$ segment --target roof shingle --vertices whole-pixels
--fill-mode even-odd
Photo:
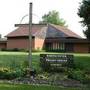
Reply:
[[[82,38],[80,36],[70,30],[65,27],[57,25],[49,24],[48,25],[46,24],[47,25],[43,24],[45,25],[39,24],[33,24],[32,27],[32,36],[33,36],[41,38],[58,37],[69,37]],[[11,37],[24,36],[28,36],[29,34],[29,25],[27,24],[21,24],[16,26],[18,26],[18,28],[17,29],[11,32],[7,35],[7,37]]]

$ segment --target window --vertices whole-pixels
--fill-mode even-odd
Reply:
[[[65,48],[65,47],[64,43],[60,43],[56,42],[57,43],[53,43],[53,50],[57,49],[58,50],[64,50]]]
[[[64,43],[59,43],[59,48],[60,50],[64,50],[65,48],[65,47]]]

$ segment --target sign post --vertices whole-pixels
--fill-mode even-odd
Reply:
[[[29,10],[29,66],[31,72],[32,69],[32,3],[30,3]]]

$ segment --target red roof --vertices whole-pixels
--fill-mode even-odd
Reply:
[[[11,32],[7,35],[7,37],[11,37],[22,36],[28,36],[29,34],[29,27],[26,23],[26,25],[20,25],[20,27],[19,27],[15,30]],[[32,29],[32,33],[33,37],[34,35],[37,31],[41,30],[42,26],[38,25],[33,25]]]
[[[54,37],[69,37],[82,38],[80,36],[70,30],[65,27],[57,25],[49,24],[48,25],[44,24],[45,25],[41,24],[33,24],[32,27],[32,36],[43,38]],[[29,25],[27,24],[16,24],[18,25],[15,25],[19,27],[15,30],[11,32],[7,35],[7,37],[11,37],[24,36],[28,36],[29,34]]]

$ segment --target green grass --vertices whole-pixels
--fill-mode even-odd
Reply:
[[[9,67],[13,65],[13,63],[16,63],[19,68],[21,64],[22,63],[27,60],[28,60],[28,53],[20,52],[0,52],[0,67]],[[36,85],[19,85],[5,84],[0,84],[0,90],[82,90],[82,89],[76,88],[70,88],[60,87],[48,86],[42,85],[44,86]],[[78,67],[85,70],[90,70],[90,54],[81,54],[77,53],[79,54],[74,54],[74,59],[75,63],[77,66]],[[35,53],[32,53],[32,57],[33,55],[32,60],[33,67],[37,70],[41,69],[40,68],[39,64],[40,56],[39,58],[40,53],[46,53],[47,52],[40,52],[39,54],[39,52]],[[87,90],[85,89],[83,89],[83,90]],[[53,52],[52,54],[54,54]],[[59,54],[58,52],[57,54]]]
[[[18,65],[17,64],[18,68],[24,61],[28,60],[28,53],[22,52],[0,52],[0,67],[7,67],[12,66],[13,63],[17,63]],[[75,64],[78,65],[76,66],[82,68],[83,66],[83,69],[89,69],[90,71],[90,54],[82,54],[78,53],[77,55],[75,52],[74,57]],[[32,63],[34,68],[38,70],[40,69],[39,64],[40,57],[38,56],[42,53],[47,53],[45,52],[35,52],[37,53],[32,53]],[[52,54],[54,54],[53,52]],[[57,54],[59,54],[58,52]]]
[[[9,84],[0,84],[0,90],[82,90],[78,88],[68,88],[56,86],[52,86],[38,85],[27,85],[21,84],[23,85],[19,85],[13,84],[15,85]]]
[[[28,61],[28,53],[20,52],[0,52],[0,67],[10,67],[14,64],[17,64],[17,68],[18,66],[19,68],[24,61]],[[38,71],[39,67],[39,55],[34,53],[32,58],[33,62],[32,63],[35,69],[36,68]]]
[[[84,70],[90,70],[90,56],[75,56],[75,62],[77,66],[78,67]]]

